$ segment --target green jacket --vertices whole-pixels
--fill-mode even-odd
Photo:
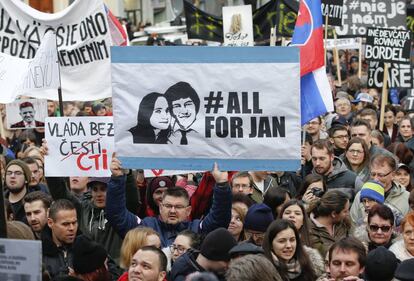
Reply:
[[[332,236],[329,234],[325,227],[318,223],[311,213],[311,218],[310,220],[311,224],[309,236],[310,240],[310,246],[318,250],[323,258],[325,259],[327,253],[331,245],[337,241],[343,238],[348,236],[352,233],[350,227],[343,221],[338,224],[334,225],[334,235]]]

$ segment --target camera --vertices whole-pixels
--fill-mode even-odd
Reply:
[[[317,197],[321,198],[324,194],[325,193],[323,189],[316,188],[312,188],[311,191],[312,194]]]

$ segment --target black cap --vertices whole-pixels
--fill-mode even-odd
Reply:
[[[385,247],[381,246],[375,249],[370,251],[367,256],[365,267],[365,281],[390,281],[393,279],[395,270],[397,269],[398,263],[399,261],[394,254],[394,253],[388,250]]]
[[[207,235],[202,243],[201,248],[201,254],[209,260],[214,261],[230,261],[230,256],[229,252],[237,243],[234,238],[227,229],[223,228],[219,228],[214,230]]]
[[[410,259],[404,260],[404,261],[400,263],[400,264],[395,272],[395,276],[394,277],[401,281],[414,281],[414,258],[412,258]]]

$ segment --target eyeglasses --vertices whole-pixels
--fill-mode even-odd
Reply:
[[[248,231],[245,231],[245,233],[248,239],[251,237],[260,238],[264,238],[265,233],[260,233]]]
[[[15,176],[19,176],[23,175],[23,172],[19,171],[8,171],[7,170],[6,175],[10,176],[14,174]]]
[[[379,229],[381,229],[381,231],[385,233],[390,231],[391,227],[392,226],[383,226],[373,225],[369,225],[369,229],[373,232],[378,232]]]
[[[170,251],[173,255],[174,251],[177,251],[180,255],[186,252],[188,250],[184,248],[185,247],[179,246],[173,244],[169,246]]]
[[[167,209],[170,210],[174,208],[175,209],[180,211],[181,210],[185,209],[187,206],[180,205],[164,204],[162,203],[161,205]]]
[[[384,173],[380,173],[370,172],[370,174],[371,178],[380,177],[378,178],[383,178],[391,174],[394,170],[391,170],[391,171],[385,174]]]

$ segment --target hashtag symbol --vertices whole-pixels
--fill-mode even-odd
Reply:
[[[211,91],[208,97],[204,97],[204,100],[207,102],[204,107],[205,107],[206,111],[207,114],[211,112],[211,109],[213,109],[213,113],[218,113],[218,109],[221,108],[225,107],[224,106],[222,103],[223,99],[222,96],[221,91],[218,91],[216,96],[214,91]]]
[[[355,0],[351,2],[349,6],[350,10],[356,10],[359,6],[359,0]]]

